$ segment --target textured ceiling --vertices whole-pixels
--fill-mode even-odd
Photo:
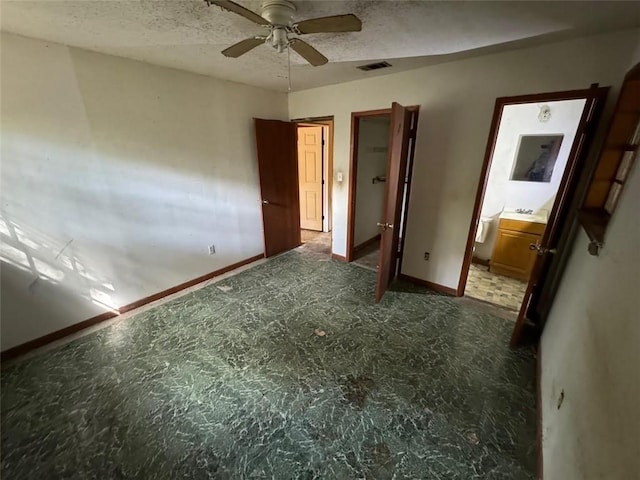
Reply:
[[[370,1],[360,0],[338,1],[297,1],[297,19],[354,12],[363,22],[362,33],[308,35],[304,38],[329,58],[330,64],[313,68],[291,52],[293,90],[297,90],[395,72],[453,59],[595,33],[640,26],[640,9],[637,2],[492,2]],[[229,59],[218,53],[224,48],[240,40],[263,32],[262,28],[241,17],[216,7],[209,7],[201,0],[38,0],[1,0],[1,27],[4,31],[240,82],[280,90],[287,90],[287,56],[263,45],[238,59]],[[355,66],[386,59],[393,68],[367,73],[357,70]],[[242,5],[260,13],[260,0],[237,0]]]

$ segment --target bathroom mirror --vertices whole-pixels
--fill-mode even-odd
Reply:
[[[558,134],[556,135],[520,135],[513,168],[511,173],[510,180],[520,181],[541,182],[550,182],[564,135]]]

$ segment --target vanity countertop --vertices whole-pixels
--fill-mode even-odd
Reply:
[[[533,214],[529,214],[519,213],[515,211],[511,211],[505,210],[500,214],[499,218],[504,219],[517,220],[526,222],[535,223],[546,224],[548,220],[548,213],[545,209]]]

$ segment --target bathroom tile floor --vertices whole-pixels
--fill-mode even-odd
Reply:
[[[1,477],[8,479],[262,479],[502,479],[535,479],[536,445],[535,358],[529,351],[508,348],[512,324],[485,308],[396,281],[378,304],[374,303],[375,271],[332,260],[312,249],[296,249],[38,355],[6,365],[1,374]]]
[[[526,291],[527,283],[519,280],[492,273],[487,266],[472,263],[470,269],[465,292],[466,296],[506,308],[515,312],[519,311]]]

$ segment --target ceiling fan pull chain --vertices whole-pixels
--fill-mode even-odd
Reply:
[[[290,54],[290,49],[288,44],[287,46],[287,50],[288,70],[288,90],[290,93],[291,89],[291,73]]]

